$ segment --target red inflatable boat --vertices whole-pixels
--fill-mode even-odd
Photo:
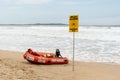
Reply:
[[[32,63],[45,64],[67,64],[68,63],[68,59],[65,57],[55,57],[55,53],[51,53],[41,52],[36,52],[33,54],[32,54],[28,52],[27,52],[23,55],[24,59],[26,59],[28,61]]]

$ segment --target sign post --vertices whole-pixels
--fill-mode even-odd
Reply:
[[[73,72],[74,70],[74,54],[75,50],[74,52],[75,46],[75,32],[78,32],[78,28],[79,24],[78,26],[79,19],[78,21],[78,15],[71,15],[69,19],[69,32],[73,32]]]

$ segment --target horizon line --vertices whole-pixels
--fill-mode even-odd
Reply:
[[[9,24],[0,24],[1,25],[68,25],[70,24],[60,23],[23,23],[25,24],[21,23],[20,24],[16,23],[11,23]],[[120,23],[119,25],[117,24],[110,24],[112,25],[108,24],[102,24],[104,25],[100,24],[99,25],[97,24],[90,24],[92,25],[89,24],[87,25],[78,25],[81,26],[120,26]]]

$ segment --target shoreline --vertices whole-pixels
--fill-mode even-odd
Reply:
[[[80,63],[78,62],[89,63],[96,63],[105,64],[116,65],[120,66],[120,64],[112,62],[96,62],[92,61],[94,62],[84,61],[80,61],[76,60],[73,62],[77,62]],[[5,52],[3,51],[7,52],[6,51],[10,52],[14,52],[17,53],[15,52],[20,53],[24,54],[24,52],[16,51],[12,50],[0,49],[0,51],[1,51]],[[71,63],[72,64],[73,63],[72,60],[69,59],[69,60]]]
[[[23,52],[19,52],[4,50],[0,50],[0,80],[73,80],[74,77],[74,80],[120,80],[120,65],[115,65],[102,63],[92,62],[81,62],[75,61],[74,72],[72,70],[72,61],[69,62],[69,64],[57,65],[48,65],[32,64],[27,61],[23,59]]]

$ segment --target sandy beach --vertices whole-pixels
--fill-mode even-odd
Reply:
[[[120,65],[108,64],[103,63],[83,62],[75,62],[75,70],[73,73],[72,68],[72,62],[69,62],[69,64],[59,65],[40,65],[32,64],[23,59],[23,54],[22,52],[18,52],[10,51],[0,50],[0,80],[74,80],[72,79],[77,80],[120,80]]]

